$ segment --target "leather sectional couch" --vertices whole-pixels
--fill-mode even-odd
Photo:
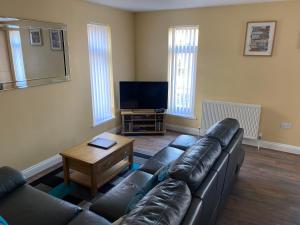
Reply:
[[[151,158],[138,170],[133,173],[91,205],[90,210],[83,210],[78,207],[39,191],[26,184],[21,174],[13,169],[6,167],[0,168],[0,215],[11,225],[109,225],[113,224],[130,225],[207,225],[214,225],[230,191],[244,159],[244,152],[242,148],[243,131],[240,127],[237,120],[228,118],[217,123],[208,130],[203,138],[199,139],[193,136],[181,135],[167,147],[163,149]],[[154,177],[161,168],[167,168],[168,176],[151,190],[136,204],[132,210],[128,212],[128,206],[137,193]]]

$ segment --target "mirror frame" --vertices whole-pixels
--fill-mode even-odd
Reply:
[[[12,17],[8,17],[0,16],[0,18],[6,19],[14,19],[22,21],[32,22],[36,22],[40,23],[49,24],[49,27],[43,27],[41,28],[52,29],[61,29],[63,32],[63,37],[62,39],[64,47],[64,54],[65,72],[65,76],[59,76],[55,77],[43,78],[31,79],[23,81],[19,81],[3,83],[0,83],[0,92],[17,89],[21,89],[38,86],[45,85],[53,84],[57,83],[66,82],[71,80],[70,72],[69,59],[69,53],[67,25],[62,23],[50,22],[43,21],[31,19],[27,19]],[[31,27],[24,26],[20,26],[20,29],[28,28],[29,29]]]

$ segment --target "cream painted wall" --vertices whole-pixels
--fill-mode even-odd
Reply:
[[[300,106],[299,102],[300,90],[300,1],[296,2],[248,5],[172,11],[141,13],[136,14],[136,75],[138,80],[167,80],[167,63],[168,53],[167,49],[168,35],[168,26],[173,25],[181,25],[198,24],[200,28],[200,47],[198,59],[196,108],[197,120],[189,120],[172,117],[167,118],[169,123],[193,127],[200,127],[201,109],[201,100],[206,99],[258,104],[262,104],[261,130],[265,140],[300,146]],[[278,24],[273,57],[244,57],[243,53],[246,25],[247,21],[265,21],[268,20],[277,20]],[[284,121],[293,122],[293,129],[280,129],[280,124]]]
[[[75,145],[105,130],[113,127],[119,123],[119,118],[92,129],[92,120],[89,73],[86,27],[87,22],[93,22],[111,25],[112,31],[112,45],[114,80],[115,84],[120,80],[134,80],[134,38],[134,14],[106,7],[99,6],[77,0],[0,0],[0,16],[25,18],[45,21],[66,23],[68,27],[68,33],[71,76],[72,80],[68,82],[0,93],[1,108],[0,113],[0,166],[7,165],[20,169],[26,168],[56,154],[65,149]]]

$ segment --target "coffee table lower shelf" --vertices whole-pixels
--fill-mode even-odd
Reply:
[[[127,160],[123,160],[113,166],[107,170],[103,172],[101,172],[97,178],[97,188],[99,188],[115,177],[127,167],[130,166],[131,163]],[[86,187],[91,188],[91,177],[88,175],[73,170],[70,175],[70,180],[80,184]]]

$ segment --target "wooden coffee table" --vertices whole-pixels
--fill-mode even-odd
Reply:
[[[126,167],[131,167],[133,162],[133,139],[109,133],[103,133],[96,137],[105,138],[117,142],[117,144],[113,146],[109,149],[105,150],[87,145],[89,141],[83,143],[77,146],[60,153],[63,158],[64,178],[65,184],[69,184],[70,181],[73,181],[85,186],[91,188],[91,192],[92,196],[95,196],[99,187],[100,187],[109,181],[122,171]]]

